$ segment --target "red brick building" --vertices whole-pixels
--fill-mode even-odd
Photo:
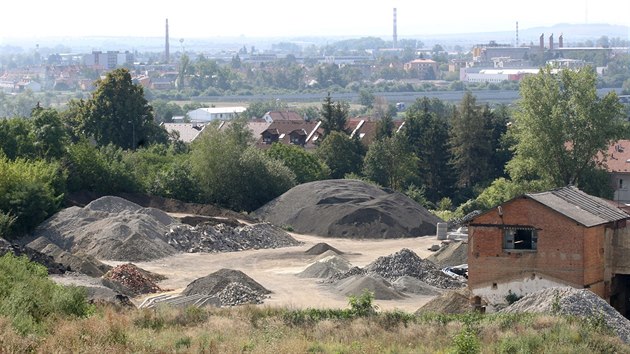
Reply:
[[[527,194],[516,198],[473,218],[469,224],[469,236],[468,259],[469,274],[468,285],[474,295],[491,304],[505,303],[505,297],[510,292],[520,296],[545,288],[556,286],[570,286],[578,288],[587,288],[608,301],[625,315],[630,292],[630,269],[630,229],[625,226],[630,216],[607,201],[587,194],[574,187],[566,187],[546,192]]]

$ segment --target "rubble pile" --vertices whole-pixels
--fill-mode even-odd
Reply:
[[[252,249],[264,249],[297,246],[301,244],[287,233],[281,229],[266,223],[236,226],[222,223],[207,222],[194,226],[182,224],[172,226],[169,231],[165,233],[164,239],[169,245],[178,250],[191,253],[202,252],[231,252]]]
[[[584,318],[597,318],[602,316],[605,323],[626,343],[630,343],[630,321],[618,312],[604,300],[589,290],[585,289],[577,289],[569,287],[556,287],[542,290],[526,295],[521,299],[501,310],[498,312],[505,313],[515,313],[530,312],[551,314],[555,312],[565,315],[576,316]]]
[[[103,276],[103,278],[112,282],[119,284],[123,289],[122,293],[127,293],[133,296],[150,293],[154,293],[163,291],[146,272],[133,264],[129,263],[120,265],[112,269]]]
[[[225,288],[216,294],[219,299],[222,306],[236,306],[244,304],[262,304],[264,300],[269,297],[267,295],[255,290],[244,284],[233,282],[228,284]]]
[[[205,277],[197,279],[189,284],[182,293],[185,297],[200,295],[210,298],[218,299],[220,306],[234,306],[249,303],[260,304],[271,292],[241,271],[229,269],[222,269]],[[216,303],[216,301],[207,301],[210,303]]]
[[[422,259],[409,249],[404,248],[400,251],[388,256],[380,257],[365,268],[368,273],[373,273],[378,274],[388,280],[393,281],[403,276],[409,276],[414,277],[430,285],[440,288],[448,289],[449,288],[459,288],[463,286],[462,283],[446,275],[438,269],[429,261]]]
[[[54,258],[44,253],[38,251],[29,247],[21,246],[17,244],[13,244],[0,237],[0,257],[7,253],[12,253],[16,256],[26,256],[31,261],[42,265],[47,268],[48,274],[63,274],[67,271],[69,271],[69,267],[55,261]]]

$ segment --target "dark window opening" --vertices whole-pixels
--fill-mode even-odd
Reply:
[[[531,228],[511,228],[505,229],[504,236],[504,249],[525,250],[537,250],[537,234],[535,229]]]

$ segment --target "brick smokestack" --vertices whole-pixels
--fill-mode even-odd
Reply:
[[[169,64],[170,58],[169,39],[169,32],[168,19],[166,19],[165,36],[165,62]]]
[[[539,38],[539,45],[541,50],[544,50],[544,34],[543,32]]]
[[[563,48],[564,47],[563,44],[563,34],[561,34],[558,39],[558,44],[559,48]]]
[[[552,50],[554,49],[554,43],[553,34],[551,34],[549,38],[549,49]]]
[[[395,8],[393,8],[393,48],[396,49],[397,47],[397,9]]]

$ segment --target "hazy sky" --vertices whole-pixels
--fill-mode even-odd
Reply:
[[[167,1],[123,0],[94,1],[78,0],[3,0],[0,21],[0,38],[66,36],[163,36],[165,18],[169,18],[171,38],[184,38],[220,36],[274,37],[313,36],[392,36],[392,7],[398,8],[398,29],[399,39],[419,35],[513,30],[517,20],[521,29],[565,23],[604,23],[630,25],[630,2],[626,0],[534,0],[514,2],[504,0],[446,1],[395,0],[377,2],[365,0],[317,0],[303,1],[271,0],[261,1],[217,0],[173,0]]]

